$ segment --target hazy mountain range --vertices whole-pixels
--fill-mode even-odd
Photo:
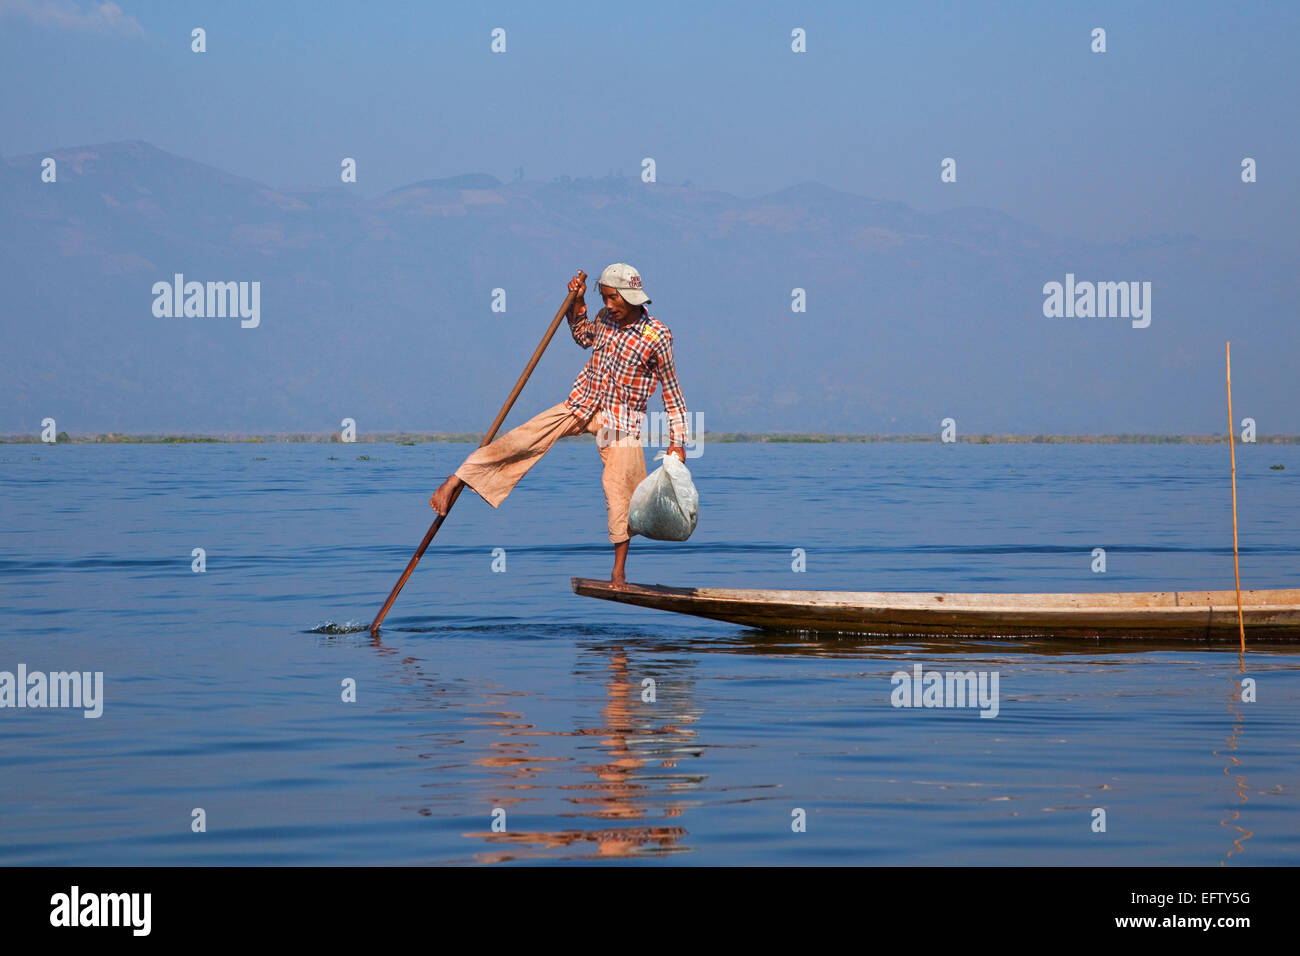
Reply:
[[[1233,340],[1234,412],[1256,418],[1261,433],[1299,433],[1295,261],[1262,245],[1165,234],[1116,244],[1094,244],[1048,234],[988,209],[958,209],[936,215],[807,183],[754,199],[626,178],[503,183],[486,174],[422,181],[371,199],[347,183],[326,189],[273,189],[135,141],[0,158],[0,315],[6,371],[0,391],[0,432],[35,432],[48,415],[66,432],[328,431],[350,416],[364,430],[479,431],[486,428],[564,297],[568,278],[578,267],[592,275],[589,305],[599,307],[593,279],[610,261],[628,261],[640,269],[656,315],[674,331],[679,375],[689,407],[716,431],[931,432],[952,416],[960,432],[1216,432],[1226,427],[1223,342]],[[1069,274],[1081,282],[1151,282],[1151,324],[1137,329],[1125,318],[1045,318],[1043,285]],[[260,325],[243,329],[238,318],[156,317],[152,287],[179,273],[188,281],[260,282]],[[511,424],[564,398],[585,357],[562,326],[510,419]],[[43,157],[57,160],[57,182],[41,182]],[[807,312],[790,310],[794,288],[806,290]],[[505,289],[507,312],[491,311],[496,288]]]

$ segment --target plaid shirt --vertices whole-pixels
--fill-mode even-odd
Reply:
[[[578,418],[589,419],[597,407],[604,410],[604,425],[626,433],[638,439],[647,404],[657,381],[663,384],[663,399],[672,443],[685,445],[688,432],[686,404],[679,385],[674,364],[671,330],[643,310],[642,317],[622,327],[602,309],[595,318],[569,316],[568,321],[575,343],[584,348],[593,347],[593,355],[577,378],[565,404]]]

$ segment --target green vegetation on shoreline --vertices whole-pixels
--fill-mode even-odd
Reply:
[[[282,433],[259,435],[222,434],[216,435],[185,435],[108,433],[92,435],[59,434],[59,443],[96,444],[277,443],[342,443],[337,432],[324,433]],[[1138,434],[1064,435],[973,434],[958,436],[958,442],[978,444],[1066,443],[1099,444],[1227,444],[1227,435],[1160,435]],[[940,442],[938,433],[914,435],[804,433],[706,433],[704,443],[801,443]],[[356,444],[478,443],[482,438],[482,433],[432,433],[383,432],[357,435]],[[1258,435],[1257,444],[1300,444],[1300,435]],[[42,444],[38,435],[0,435],[0,444]],[[561,439],[565,441],[595,441],[594,435],[585,435]]]

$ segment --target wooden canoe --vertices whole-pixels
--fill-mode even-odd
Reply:
[[[576,594],[766,629],[887,635],[907,635],[1171,638],[1237,642],[1238,616],[1235,591],[1118,592],[1104,593],[985,593],[870,592],[685,588],[631,584],[618,590],[606,580],[571,578]],[[1300,589],[1241,591],[1247,641],[1300,640]]]

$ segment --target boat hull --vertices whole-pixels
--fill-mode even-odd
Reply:
[[[1238,611],[1235,591],[1130,592],[1037,594],[1031,593],[975,594],[969,593],[869,592],[687,588],[630,584],[621,590],[605,580],[571,578],[575,594],[772,630],[851,633],[881,635],[1018,636],[1081,638],[1162,638],[1238,642]],[[1241,591],[1247,641],[1300,641],[1300,589]]]

